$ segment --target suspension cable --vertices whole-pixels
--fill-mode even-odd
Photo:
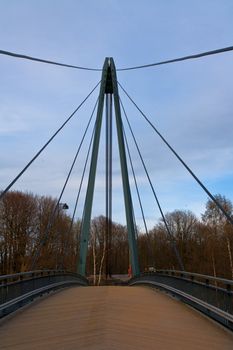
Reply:
[[[134,141],[136,147],[140,158],[144,169],[151,188],[158,207],[163,221],[168,234],[171,240],[176,257],[181,270],[184,270],[184,266],[180,255],[177,249],[175,241],[173,236],[170,230],[164,214],[161,206],[157,196],[153,185],[151,180],[146,166],[144,161],[140,150],[136,139],[130,123],[126,112],[121,100],[120,99],[121,106],[127,122],[129,129]]]
[[[38,62],[43,63],[54,65],[61,66],[69,68],[73,68],[81,70],[96,71],[102,71],[102,69],[96,68],[92,68],[79,66],[62,63],[44,59],[39,58],[26,55],[3,50],[0,50],[0,54],[3,55],[11,56],[11,57],[29,60]]]
[[[147,68],[155,66],[168,64],[186,60],[195,59],[203,57],[222,53],[232,51],[233,49],[233,45],[228,47],[218,49],[190,55],[177,58],[148,64],[130,67],[122,68],[117,69],[117,71],[123,71],[134,70],[143,68]],[[34,61],[42,63],[49,64],[71,68],[82,70],[93,71],[102,71],[102,69],[98,68],[92,68],[80,66],[73,65],[49,60],[35,57],[3,50],[0,50],[0,54],[10,56],[16,58]]]
[[[134,228],[136,235],[136,240],[138,243],[138,231],[136,221],[135,213],[133,203],[132,206],[132,214],[133,220]]]
[[[94,136],[96,125],[96,123],[95,123],[92,134],[91,139],[89,144],[86,158],[83,170],[79,187],[78,192],[77,194],[74,208],[71,221],[67,235],[67,238],[64,249],[64,254],[66,254],[68,243],[68,239],[70,235],[72,228],[73,228],[74,220],[78,204],[81,191],[85,174],[88,161],[92,144]],[[64,256],[62,259],[62,269],[64,266]]]
[[[147,225],[143,208],[140,194],[136,177],[135,170],[133,164],[129,146],[127,138],[124,127],[123,125],[123,132],[127,150],[128,155],[130,163],[133,176],[136,190],[139,203],[142,216],[145,229],[145,231],[147,238],[147,244],[150,260],[152,264],[153,261],[153,265],[155,265],[153,259],[152,247],[150,244],[150,238]]]
[[[233,50],[233,46],[229,46],[231,47],[227,47],[214,50],[200,53],[182,57],[178,58],[172,59],[167,60],[154,63],[136,66],[124,68],[117,69],[117,71],[123,71],[134,70],[143,68],[147,68],[156,66],[168,64],[183,61],[193,59],[195,59],[207,56],[218,54],[226,52],[231,51]]]
[[[175,156],[183,165],[196,181],[216,205],[229,221],[233,226],[233,220],[231,217],[223,207],[210,192],[200,180],[194,173],[191,169],[178,154],[174,149],[162,135],[154,125],[134,101],[118,81],[119,85],[129,99],[137,109],[147,122],[154,130],[157,134],[172,152]]]
[[[143,208],[141,198],[139,191],[138,185],[137,181],[133,164],[131,155],[127,138],[124,127],[123,125],[123,132],[126,145],[128,155],[130,163],[133,176],[136,190],[139,203],[142,216],[145,229],[145,230],[147,237],[149,237],[148,230],[146,222]]]
[[[50,143],[55,137],[63,128],[70,120],[81,107],[91,95],[93,93],[100,83],[100,81],[91,91],[87,96],[74,111],[65,121],[61,126],[51,137],[44,145],[36,154],[21,171],[11,182],[0,194],[0,201],[4,196],[9,190],[23,174],[38,157]]]
[[[74,209],[70,226],[68,233],[70,233],[72,229],[76,212],[79,199],[81,191],[84,178],[88,161],[92,144],[94,136],[96,125],[96,123],[95,123],[92,134],[91,139],[89,145],[87,154],[81,179],[78,191],[75,203],[75,205]]]
[[[87,133],[96,108],[97,107],[98,99],[97,100],[95,104],[89,120],[87,125],[80,143],[76,153],[69,171],[62,189],[58,199],[50,217],[44,236],[39,243],[39,245],[34,256],[31,268],[32,270],[34,269],[36,264],[39,257],[42,246],[44,246],[48,238],[49,233],[54,222],[56,213],[58,209],[60,201],[64,192],[75,164],[80,151]]]

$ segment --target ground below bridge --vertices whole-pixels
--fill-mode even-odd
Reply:
[[[207,349],[216,350],[233,349],[233,335],[197,312],[185,305],[160,292],[144,287],[100,286],[102,287],[75,287],[64,290],[49,297],[21,311],[8,320],[3,322],[0,329],[1,349],[28,350],[47,349],[52,350],[67,349],[65,350],[82,349],[105,350],[114,349],[124,350],[131,349],[154,349],[158,350],[179,349]]]

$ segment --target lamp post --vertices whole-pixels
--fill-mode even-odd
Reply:
[[[58,210],[62,209],[65,210],[69,209],[69,205],[68,207],[67,203],[59,203]]]
[[[57,209],[57,219],[59,224],[59,219],[60,211],[69,209],[69,207],[67,203],[59,203]],[[59,229],[58,228],[57,239],[57,244],[56,261],[56,268],[57,270],[59,265],[58,261],[59,245],[59,239],[58,239],[60,235]]]

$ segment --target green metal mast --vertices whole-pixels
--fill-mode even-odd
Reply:
[[[115,110],[116,121],[118,140],[121,168],[123,187],[125,207],[129,245],[131,262],[133,275],[137,275],[139,272],[138,256],[137,252],[135,228],[133,217],[133,210],[132,201],[129,183],[127,163],[123,133],[121,114],[118,90],[115,65],[112,58],[106,58],[103,67],[99,98],[97,113],[96,125],[91,160],[88,183],[84,207],[84,212],[81,230],[80,250],[80,254],[78,266],[78,273],[84,276],[86,272],[86,262],[88,243],[90,232],[91,215],[92,209],[96,172],[100,137],[103,113],[105,95],[109,94],[113,94]]]

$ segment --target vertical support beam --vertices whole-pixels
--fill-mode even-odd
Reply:
[[[106,268],[106,278],[111,277],[111,254],[109,254],[111,248],[112,234],[112,100],[113,90],[111,68],[111,61],[109,57],[108,62],[109,66],[108,68],[108,72],[105,92],[106,96],[106,244],[107,247],[106,252],[106,264],[105,262]]]
[[[106,240],[105,271],[106,279],[111,276],[111,255],[110,253],[112,237],[112,89],[108,88],[106,95],[106,228],[105,226]]]
[[[129,183],[127,164],[125,148],[123,132],[121,113],[120,106],[119,98],[117,81],[115,65],[113,60],[111,57],[110,62],[111,71],[113,90],[116,121],[119,150],[122,176],[125,207],[127,226],[130,255],[131,262],[133,275],[137,275],[140,271],[139,268],[137,248],[136,241],[136,235],[133,216],[133,210],[132,201]]]
[[[109,158],[110,156],[109,169],[110,174],[109,181],[109,226],[108,230],[109,234],[108,241],[108,257],[109,255],[108,264],[108,274],[110,278],[112,274],[112,262],[111,258],[112,254],[111,255],[112,237],[112,121],[112,95],[110,95],[110,102],[109,109],[110,107],[109,116],[110,120],[109,127]]]
[[[79,261],[77,269],[79,274],[85,276],[86,270],[86,261],[90,229],[91,214],[92,210],[93,198],[95,181],[97,164],[99,145],[101,130],[103,112],[105,91],[106,89],[106,84],[108,67],[109,63],[106,57],[103,68],[100,89],[99,99],[97,113],[95,134],[94,137],[92,152],[90,167],[88,183],[85,201],[83,217],[81,231],[80,248],[80,252]]]
[[[106,158],[105,171],[106,176],[105,180],[106,200],[106,229],[105,227],[106,233],[106,239],[108,242],[108,228],[109,208],[109,164],[109,98],[108,100],[109,95],[107,93],[106,98],[106,122],[106,155],[105,153]],[[106,258],[106,263],[108,254],[107,253],[108,249],[108,245],[107,243]]]

